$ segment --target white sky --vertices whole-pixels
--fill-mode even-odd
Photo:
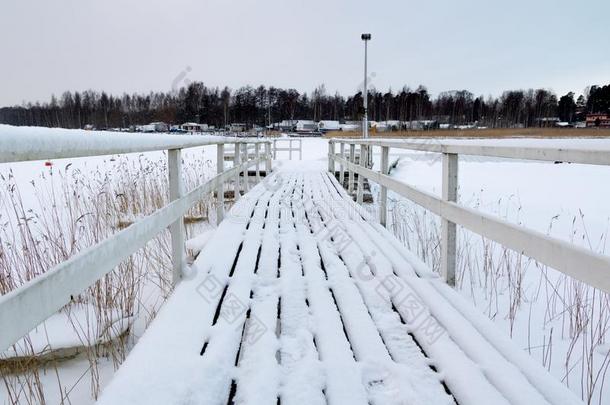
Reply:
[[[53,92],[58,96],[65,90],[97,89],[115,94],[171,89],[173,80],[190,66],[186,79],[203,81],[206,85],[237,87],[245,84],[290,87],[309,92],[323,82],[330,93],[338,91],[345,95],[353,93],[362,81],[363,46],[359,34],[370,31],[372,38],[369,48],[369,72],[376,72],[372,85],[381,90],[424,84],[434,94],[444,90],[467,89],[478,95],[498,94],[507,89],[538,87],[551,88],[561,95],[570,90],[580,93],[588,84],[610,84],[610,52],[607,44],[610,37],[610,0],[513,0],[509,1],[483,0],[375,1],[205,0],[2,0],[0,7],[0,106],[18,104],[24,101],[48,100]]]

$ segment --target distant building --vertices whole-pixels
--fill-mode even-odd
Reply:
[[[340,125],[339,121],[327,120],[322,120],[318,122],[317,126],[318,131],[323,132],[333,131],[337,131],[340,130]]]
[[[340,130],[343,131],[354,131],[361,130],[362,128],[362,124],[356,121],[348,121],[340,125]]]
[[[163,122],[154,122],[148,125],[153,126],[154,132],[168,132],[169,130],[169,125]]]
[[[229,131],[232,132],[243,132],[247,130],[247,125],[243,123],[231,123],[228,128]]]
[[[402,124],[404,129],[411,130],[424,130],[439,129],[439,123],[435,120],[413,120],[411,121],[406,121]]]
[[[555,126],[561,121],[559,117],[544,117],[540,118],[537,118],[536,121],[537,121],[539,126],[544,127],[550,127]]]
[[[180,126],[181,131],[192,132],[190,133],[206,131],[208,128],[207,124],[191,123],[185,123]]]
[[[304,132],[302,133],[317,132],[318,130],[318,123],[312,120],[284,120],[278,123],[274,123],[268,126],[267,125],[267,129],[280,131],[283,132]]]
[[[577,128],[586,128],[586,121],[578,121],[574,123],[574,127]]]
[[[158,132],[168,132],[169,128],[168,124],[161,122],[154,122],[149,124],[136,126],[134,131],[141,132],[149,133]]]
[[[587,114],[586,119],[586,127],[593,127],[610,128],[610,114],[606,113],[597,113],[593,114]]]
[[[399,130],[401,128],[401,124],[400,121],[396,120],[389,120],[385,121],[378,121],[380,122],[369,121],[371,124],[378,132],[395,131]]]
[[[296,122],[293,120],[283,120],[277,125],[277,129],[280,131],[286,131],[290,132],[296,130]]]
[[[296,129],[295,127],[296,132],[303,132],[308,133],[317,131],[318,127],[315,121],[311,120],[297,120],[296,125]]]

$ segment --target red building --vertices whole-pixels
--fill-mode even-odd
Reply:
[[[586,127],[595,127],[610,128],[610,114],[604,113],[596,113],[594,114],[587,114],[586,119]]]

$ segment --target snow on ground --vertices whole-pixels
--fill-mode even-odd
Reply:
[[[199,254],[201,250],[205,247],[214,234],[214,228],[210,228],[206,230],[201,232],[196,236],[186,241],[185,244],[187,251],[191,251],[193,256],[195,256]]]
[[[513,222],[520,222],[529,228],[546,233],[552,220],[553,226],[549,235],[569,241],[573,216],[579,216],[579,210],[585,215],[585,223],[590,234],[599,236],[607,231],[610,219],[610,211],[605,203],[610,200],[610,187],[604,187],[610,180],[610,168],[603,166],[514,160],[488,157],[460,156],[459,171],[459,194],[461,203],[494,214],[498,214]],[[392,175],[417,188],[440,195],[441,181],[441,168],[440,155],[420,152],[391,150],[390,161],[401,159]],[[499,140],[445,141],[452,144],[460,142],[487,145],[558,147],[604,150],[610,150],[610,139],[561,139],[557,140],[533,139],[497,139]]]
[[[117,310],[113,317],[102,324],[96,322],[95,308],[91,305],[73,305],[69,311],[56,313],[32,331],[29,335],[29,340],[22,339],[15,344],[15,350],[10,349],[0,354],[0,359],[5,359],[13,357],[27,356],[33,354],[43,354],[50,351],[64,349],[70,349],[106,343],[126,332],[130,325],[131,319],[121,317]]]

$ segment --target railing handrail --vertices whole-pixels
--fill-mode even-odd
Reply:
[[[66,157],[76,157],[161,150],[168,150],[168,170],[170,203],[102,241],[82,251],[39,276],[0,297],[0,353],[64,306],[70,303],[72,299],[113,269],[124,260],[169,226],[172,242],[173,283],[177,283],[185,264],[184,225],[182,217],[204,195],[216,192],[219,206],[217,213],[220,221],[223,216],[224,192],[223,183],[234,178],[236,200],[240,190],[239,182],[240,173],[244,174],[244,186],[247,190],[248,168],[255,165],[258,181],[260,164],[265,163],[268,176],[271,169],[271,144],[269,140],[237,140],[233,138],[217,138],[186,136],[168,136],[126,135],[114,136],[78,134],[70,136],[40,136],[20,138],[24,143],[36,138],[40,143],[32,146],[22,145],[11,137],[0,138],[0,161],[11,162]],[[216,176],[188,192],[184,191],[181,169],[181,149],[207,145],[218,145],[217,150],[218,163]],[[235,161],[233,168],[224,170],[224,144],[241,144],[242,148],[236,148]],[[256,144],[254,158],[250,160],[247,146],[250,142]],[[266,144],[263,154],[258,153],[260,143]],[[77,138],[88,137],[86,142]],[[244,156],[243,163],[240,155]],[[68,148],[65,152],[62,147]]]
[[[451,285],[455,280],[456,252],[455,224],[460,225],[480,235],[495,241],[521,254],[525,255],[603,291],[610,292],[610,257],[507,221],[457,203],[457,187],[458,153],[524,159],[533,156],[531,160],[569,161],[588,164],[607,165],[610,160],[610,151],[593,151],[578,149],[528,148],[525,153],[518,150],[522,148],[492,146],[482,150],[472,149],[473,145],[427,144],[370,140],[352,140],[334,139],[329,141],[329,170],[334,172],[335,162],[341,166],[340,178],[344,178],[343,171],[346,167],[352,180],[354,172],[381,185],[380,210],[380,221],[384,226],[387,213],[387,189],[391,190],[441,217],[442,221],[441,244],[441,273]],[[390,148],[413,149],[422,150],[443,154],[443,184],[441,197],[425,192],[389,176],[388,171],[388,156]],[[370,146],[380,146],[382,150],[382,166],[379,172],[366,167],[364,162],[355,163],[354,145],[360,145],[366,155]],[[335,155],[334,143],[342,144],[340,156]],[[351,144],[349,159],[345,155],[344,144]],[[588,152],[595,152],[592,157]]]
[[[292,160],[292,152],[295,151],[299,152],[299,160],[302,160],[302,138],[290,138],[292,137],[285,138],[273,138],[273,158],[277,160],[277,152],[285,151],[289,152],[289,160]],[[277,147],[277,142],[288,142],[290,146],[286,147]],[[292,146],[293,142],[297,142],[299,146],[295,147]]]
[[[78,131],[71,133],[64,131],[53,135],[24,131],[17,131],[12,135],[0,134],[0,163],[52,159],[85,157],[118,154],[135,153],[196,147],[222,144],[265,143],[270,141],[264,139],[238,139],[231,137],[227,137],[196,135],[165,135],[122,133],[89,133]]]
[[[560,162],[566,162],[597,165],[610,165],[610,149],[604,150],[572,147],[568,148],[550,147],[486,145],[470,143],[447,143],[435,140],[428,142],[422,142],[368,139],[332,139],[328,142],[361,145],[367,145],[400,149],[438,153],[493,157],[513,159]]]

